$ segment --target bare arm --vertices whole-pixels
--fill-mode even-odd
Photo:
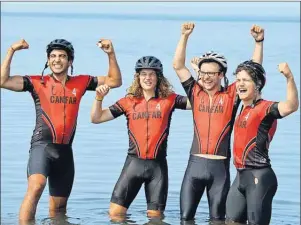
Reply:
[[[22,39],[11,46],[7,52],[7,54],[1,65],[1,85],[0,87],[3,88],[14,91],[22,91],[23,89],[23,77],[21,76],[10,76],[10,67],[13,56],[16,50],[17,51],[23,49],[25,49],[29,47],[25,40]]]
[[[92,104],[91,117],[91,122],[95,124],[102,123],[108,121],[115,119],[114,118],[109,109],[102,109],[102,101],[96,100],[95,98],[93,105]]]
[[[96,124],[108,121],[115,119],[114,118],[109,109],[102,109],[102,103],[104,96],[108,93],[110,88],[109,87],[108,85],[102,85],[96,88],[96,97],[93,103],[91,111],[91,122]]]
[[[98,43],[98,45],[102,50],[108,54],[109,64],[109,68],[108,75],[106,76],[98,76],[98,85],[101,85],[106,84],[112,88],[120,87],[122,84],[122,79],[120,69],[118,64],[113,46],[110,40],[101,39]]]
[[[299,106],[298,92],[294,79],[293,75],[287,63],[280,63],[278,66],[280,72],[283,73],[287,80],[287,97],[286,101],[283,101],[279,102],[278,107],[279,112],[282,117],[288,116],[290,114],[298,110]]]
[[[192,32],[194,27],[194,24],[192,23],[186,23],[182,25],[182,31],[180,39],[177,46],[173,62],[173,67],[179,78],[181,82],[183,82],[187,80],[191,77],[191,74],[189,70],[185,65],[186,51],[187,41],[189,36]]]
[[[253,37],[255,41],[255,46],[252,58],[253,61],[257,63],[262,64],[263,62],[263,49],[264,33],[264,29],[257,25],[253,25],[251,28],[251,34]]]
[[[191,66],[195,72],[196,74],[196,76],[198,76],[199,70],[198,64],[200,57],[196,57],[198,56],[194,57],[191,59]]]

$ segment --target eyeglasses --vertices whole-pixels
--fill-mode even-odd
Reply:
[[[220,71],[214,72],[205,72],[200,70],[199,72],[199,76],[203,76],[202,77],[206,75],[209,75],[207,76],[212,77],[216,75],[216,74],[220,74],[221,72]]]

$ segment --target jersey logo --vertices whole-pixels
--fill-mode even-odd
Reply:
[[[244,117],[246,121],[247,120],[248,120],[250,113],[250,112]]]
[[[73,95],[76,96],[76,89],[74,88],[72,92]]]
[[[156,107],[156,110],[160,111],[160,103],[158,103]]]
[[[219,104],[222,105],[223,105],[223,98],[221,97],[219,101]]]
[[[52,95],[56,95],[57,90],[56,92],[55,87],[55,85],[52,85],[51,87],[51,91]]]
[[[200,100],[200,102],[202,105],[206,102],[205,101],[203,96]]]
[[[260,162],[265,163],[266,163],[267,160],[263,157],[261,157],[260,160]]]

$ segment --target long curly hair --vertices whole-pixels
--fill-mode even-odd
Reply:
[[[155,93],[157,97],[161,98],[165,98],[169,96],[170,94],[174,93],[173,87],[164,75],[157,72],[157,83]],[[137,72],[134,76],[134,79],[131,85],[127,90],[127,96],[138,97],[144,97],[143,92],[139,79],[140,74],[138,73]]]

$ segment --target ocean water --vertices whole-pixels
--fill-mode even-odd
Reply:
[[[154,16],[147,19],[139,19],[139,16],[129,18],[117,17],[78,16],[51,17],[35,15],[2,14],[1,19],[1,61],[11,43],[23,37],[29,44],[31,48],[16,53],[12,61],[11,74],[40,74],[46,60],[45,47],[54,38],[65,38],[74,44],[75,50],[74,74],[106,75],[108,68],[107,55],[95,46],[99,38],[108,38],[112,40],[123,76],[123,86],[112,90],[104,101],[104,106],[109,106],[126,94],[126,88],[132,83],[135,61],[143,55],[154,55],[162,60],[166,77],[170,80],[176,92],[185,95],[184,91],[172,67],[172,60],[180,33],[180,26],[189,16],[167,18]],[[107,214],[112,191],[121,171],[127,153],[128,141],[125,116],[107,123],[95,125],[90,122],[90,111],[94,96],[94,92],[87,92],[81,101],[77,131],[73,145],[76,171],[74,185],[68,204],[67,218],[54,221],[48,218],[48,191],[46,187],[39,203],[36,216],[36,224],[180,224],[179,216],[179,196],[181,184],[187,164],[193,134],[192,117],[191,111],[175,111],[172,118],[168,145],[169,191],[164,219],[150,220],[146,215],[146,203],[143,187],[128,210],[128,216],[125,222],[112,222]],[[263,98],[278,101],[286,99],[286,80],[277,70],[277,63],[288,61],[300,92],[300,21],[280,21],[276,18],[262,21],[256,19],[238,20],[230,17],[227,21],[216,20],[210,21],[195,20],[196,26],[187,46],[187,60],[208,50],[214,50],[223,53],[229,59],[228,80],[233,81],[232,73],[238,64],[252,56],[254,44],[249,31],[252,24],[256,23],[265,28],[264,59],[264,66],[267,72],[267,84],[263,91]],[[34,104],[29,93],[20,93],[1,90],[1,224],[17,224],[18,212],[27,187],[26,170],[30,140],[35,122]],[[270,147],[270,156],[273,168],[278,178],[278,190],[274,198],[271,225],[293,225],[300,224],[300,109],[297,112],[279,121],[278,128]],[[201,225],[209,224],[206,194],[199,204],[194,224]],[[231,181],[235,176],[235,169],[231,163]]]

